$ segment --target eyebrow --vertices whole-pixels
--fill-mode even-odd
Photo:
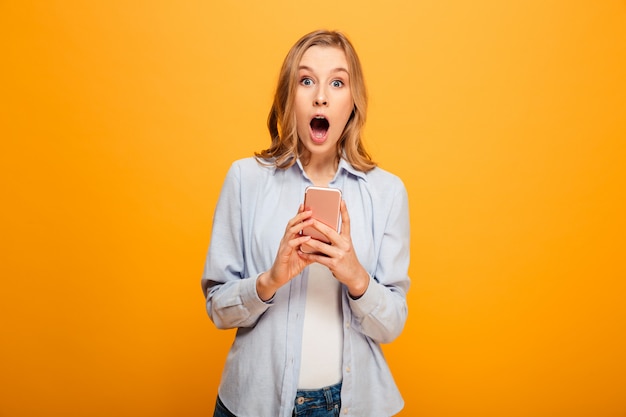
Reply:
[[[345,72],[349,77],[349,73],[347,69],[343,67],[338,67],[330,71],[332,73],[341,72]],[[314,72],[315,71],[311,68],[307,66],[300,66],[299,65],[298,70],[306,70],[312,72]]]

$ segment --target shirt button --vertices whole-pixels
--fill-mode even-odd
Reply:
[[[349,373],[351,369],[349,368],[351,367],[346,367],[346,372],[348,372]]]
[[[303,404],[305,400],[304,397],[298,397],[297,400],[297,404],[301,405]]]
[[[344,409],[344,413],[343,411],[344,415],[346,415],[348,414],[348,409]]]

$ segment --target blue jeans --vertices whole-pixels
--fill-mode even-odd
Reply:
[[[319,390],[298,390],[295,401],[295,407],[293,413],[293,417],[338,417],[340,412],[341,404],[340,394],[341,392],[341,383],[329,387],[325,387]]]
[[[218,395],[216,402],[214,413],[213,417],[237,417],[229,411],[223,404]]]
[[[341,383],[318,390],[298,390],[294,404],[293,417],[338,417],[341,406],[340,394],[341,390]],[[216,403],[213,417],[237,417],[225,407],[218,396]]]

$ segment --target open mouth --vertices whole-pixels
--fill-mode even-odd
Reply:
[[[312,133],[314,138],[319,139],[323,139],[325,136],[329,128],[329,123],[327,119],[322,116],[316,116],[311,120],[310,125]]]

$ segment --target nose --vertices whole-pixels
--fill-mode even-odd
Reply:
[[[320,88],[317,93],[314,101],[314,105],[317,106],[326,106],[328,105],[327,98],[325,92],[323,88]]]

